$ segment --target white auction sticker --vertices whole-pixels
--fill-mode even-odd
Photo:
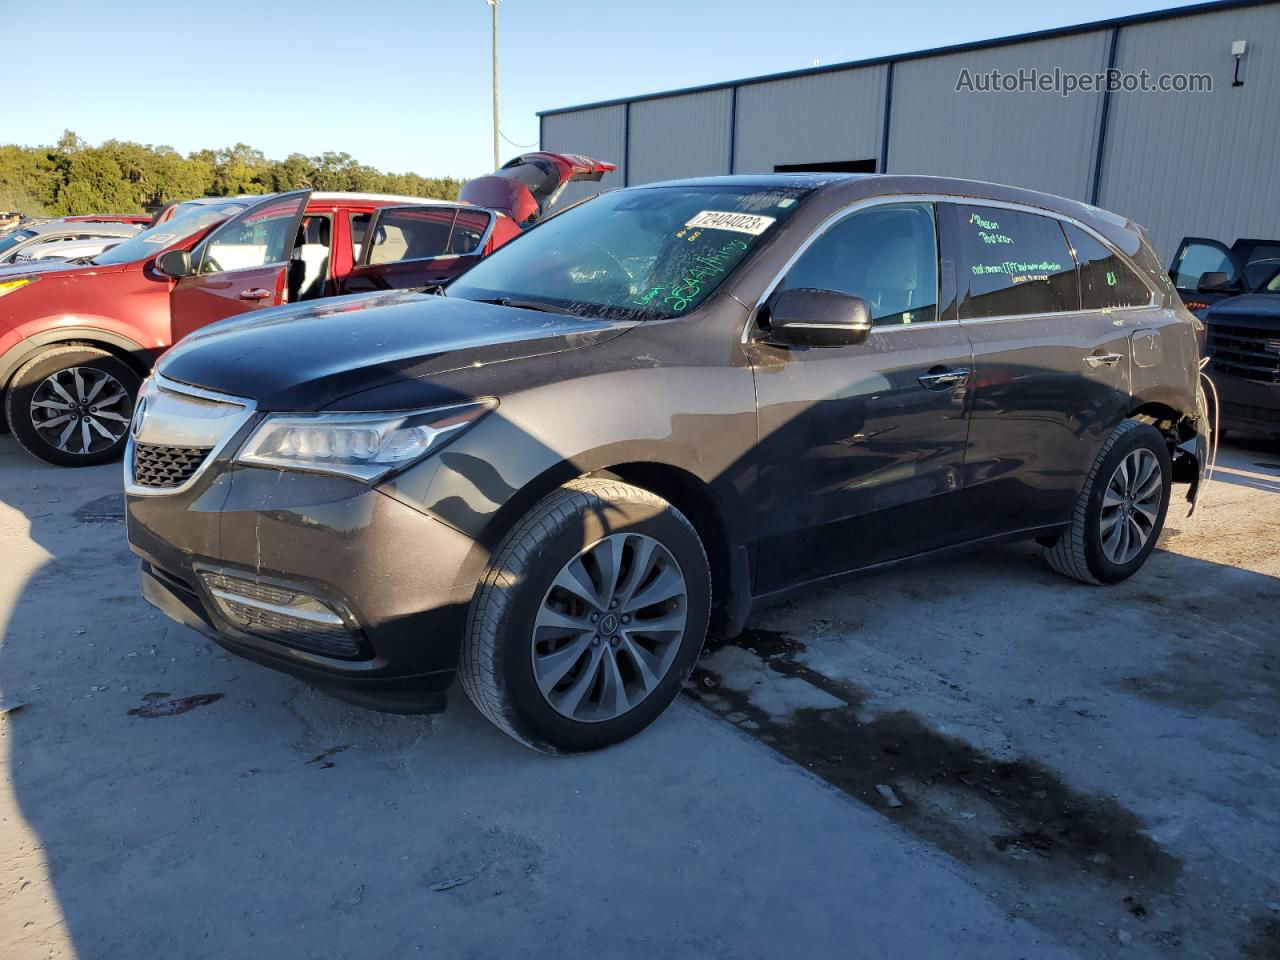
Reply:
[[[176,239],[178,235],[170,233],[161,233],[142,238],[144,242],[154,244],[166,244]]]
[[[703,210],[684,225],[689,228],[696,228],[726,230],[754,235],[760,235],[775,222],[775,218],[753,214],[721,211]]]

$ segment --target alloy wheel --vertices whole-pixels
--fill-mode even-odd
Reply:
[[[58,451],[75,455],[97,454],[117,444],[127,432],[132,412],[132,401],[126,388],[112,375],[96,368],[75,366],[58,371],[38,383],[30,402],[30,421],[42,440]]]
[[[684,574],[671,552],[654,538],[638,533],[611,534],[582,550],[562,568],[543,598],[535,619],[532,641],[532,659],[536,683],[545,700],[560,714],[576,721],[603,722],[627,713],[653,692],[667,675],[680,648],[687,621],[688,588]]]
[[[1163,493],[1163,481],[1161,467],[1154,453],[1144,448],[1138,448],[1129,453],[1121,462],[1110,479],[1104,491],[1100,521],[1101,544],[1106,557],[1113,563],[1122,566],[1132,561],[1144,548],[1156,529]]]

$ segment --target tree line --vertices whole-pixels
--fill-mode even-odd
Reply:
[[[93,147],[68,129],[54,146],[0,145],[0,210],[14,210],[29,215],[154,212],[170,201],[200,196],[259,194],[302,188],[330,191],[354,191],[387,193],[455,200],[462,180],[386,173],[359,163],[345,152],[329,152],[310,157],[295,152],[283,160],[270,160],[260,151],[244,144],[216,150],[199,150],[183,156],[171,147],[112,140]]]

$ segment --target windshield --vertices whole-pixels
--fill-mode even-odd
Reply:
[[[554,217],[477,264],[448,287],[447,295],[469,299],[545,304],[585,316],[633,319],[668,318],[684,314],[703,303],[750,251],[775,232],[810,191],[801,187],[703,186],[686,185],[610,192]]]
[[[14,231],[6,235],[0,236],[0,255],[11,249],[27,239],[36,236],[37,232],[30,230]]]
[[[247,201],[228,201],[224,203],[194,205],[184,211],[180,208],[172,219],[143,231],[94,258],[92,263],[96,265],[111,265],[128,263],[148,258],[172,246],[197,234],[246,208]]]
[[[1253,292],[1264,293],[1280,293],[1280,258],[1274,257],[1251,262],[1245,270],[1253,273],[1256,284]]]

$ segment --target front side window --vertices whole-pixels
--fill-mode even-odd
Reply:
[[[1119,255],[1083,230],[1068,224],[1065,228],[1079,267],[1081,310],[1091,310],[1148,306],[1153,293]]]
[[[812,190],[789,186],[712,186],[682,185],[622,190],[602,195],[551,218],[478,263],[446,289],[449,295],[478,300],[537,302],[586,316],[631,319],[666,319],[686,314],[703,303],[750,252],[780,229]]]
[[[1051,313],[1077,310],[1079,303],[1075,264],[1058,220],[1004,208],[958,205],[954,207],[960,262],[957,267],[961,320]]]
[[[810,288],[831,290],[864,298],[869,304],[874,325],[901,325],[937,320],[938,293],[935,225],[931,204],[893,204],[856,212],[830,228],[813,242],[787,273],[779,289]]]
[[[220,203],[182,205],[171,219],[146,229],[94,258],[94,265],[108,265],[129,263],[149,258],[181,242],[200,234],[211,226],[245,209],[248,205],[246,201],[237,200]]]
[[[360,263],[363,247],[371,218],[371,213],[352,213],[350,219],[350,234],[352,246],[352,263]]]
[[[1197,292],[1201,277],[1206,273],[1225,273],[1229,280],[1237,280],[1235,267],[1227,250],[1219,244],[1196,241],[1191,241],[1183,247],[1173,268],[1174,285],[1179,291],[1190,292]]]
[[[250,208],[220,228],[206,240],[199,258],[199,274],[207,274],[257,267],[287,262],[295,244],[298,216],[307,196],[306,192],[283,195]]]

